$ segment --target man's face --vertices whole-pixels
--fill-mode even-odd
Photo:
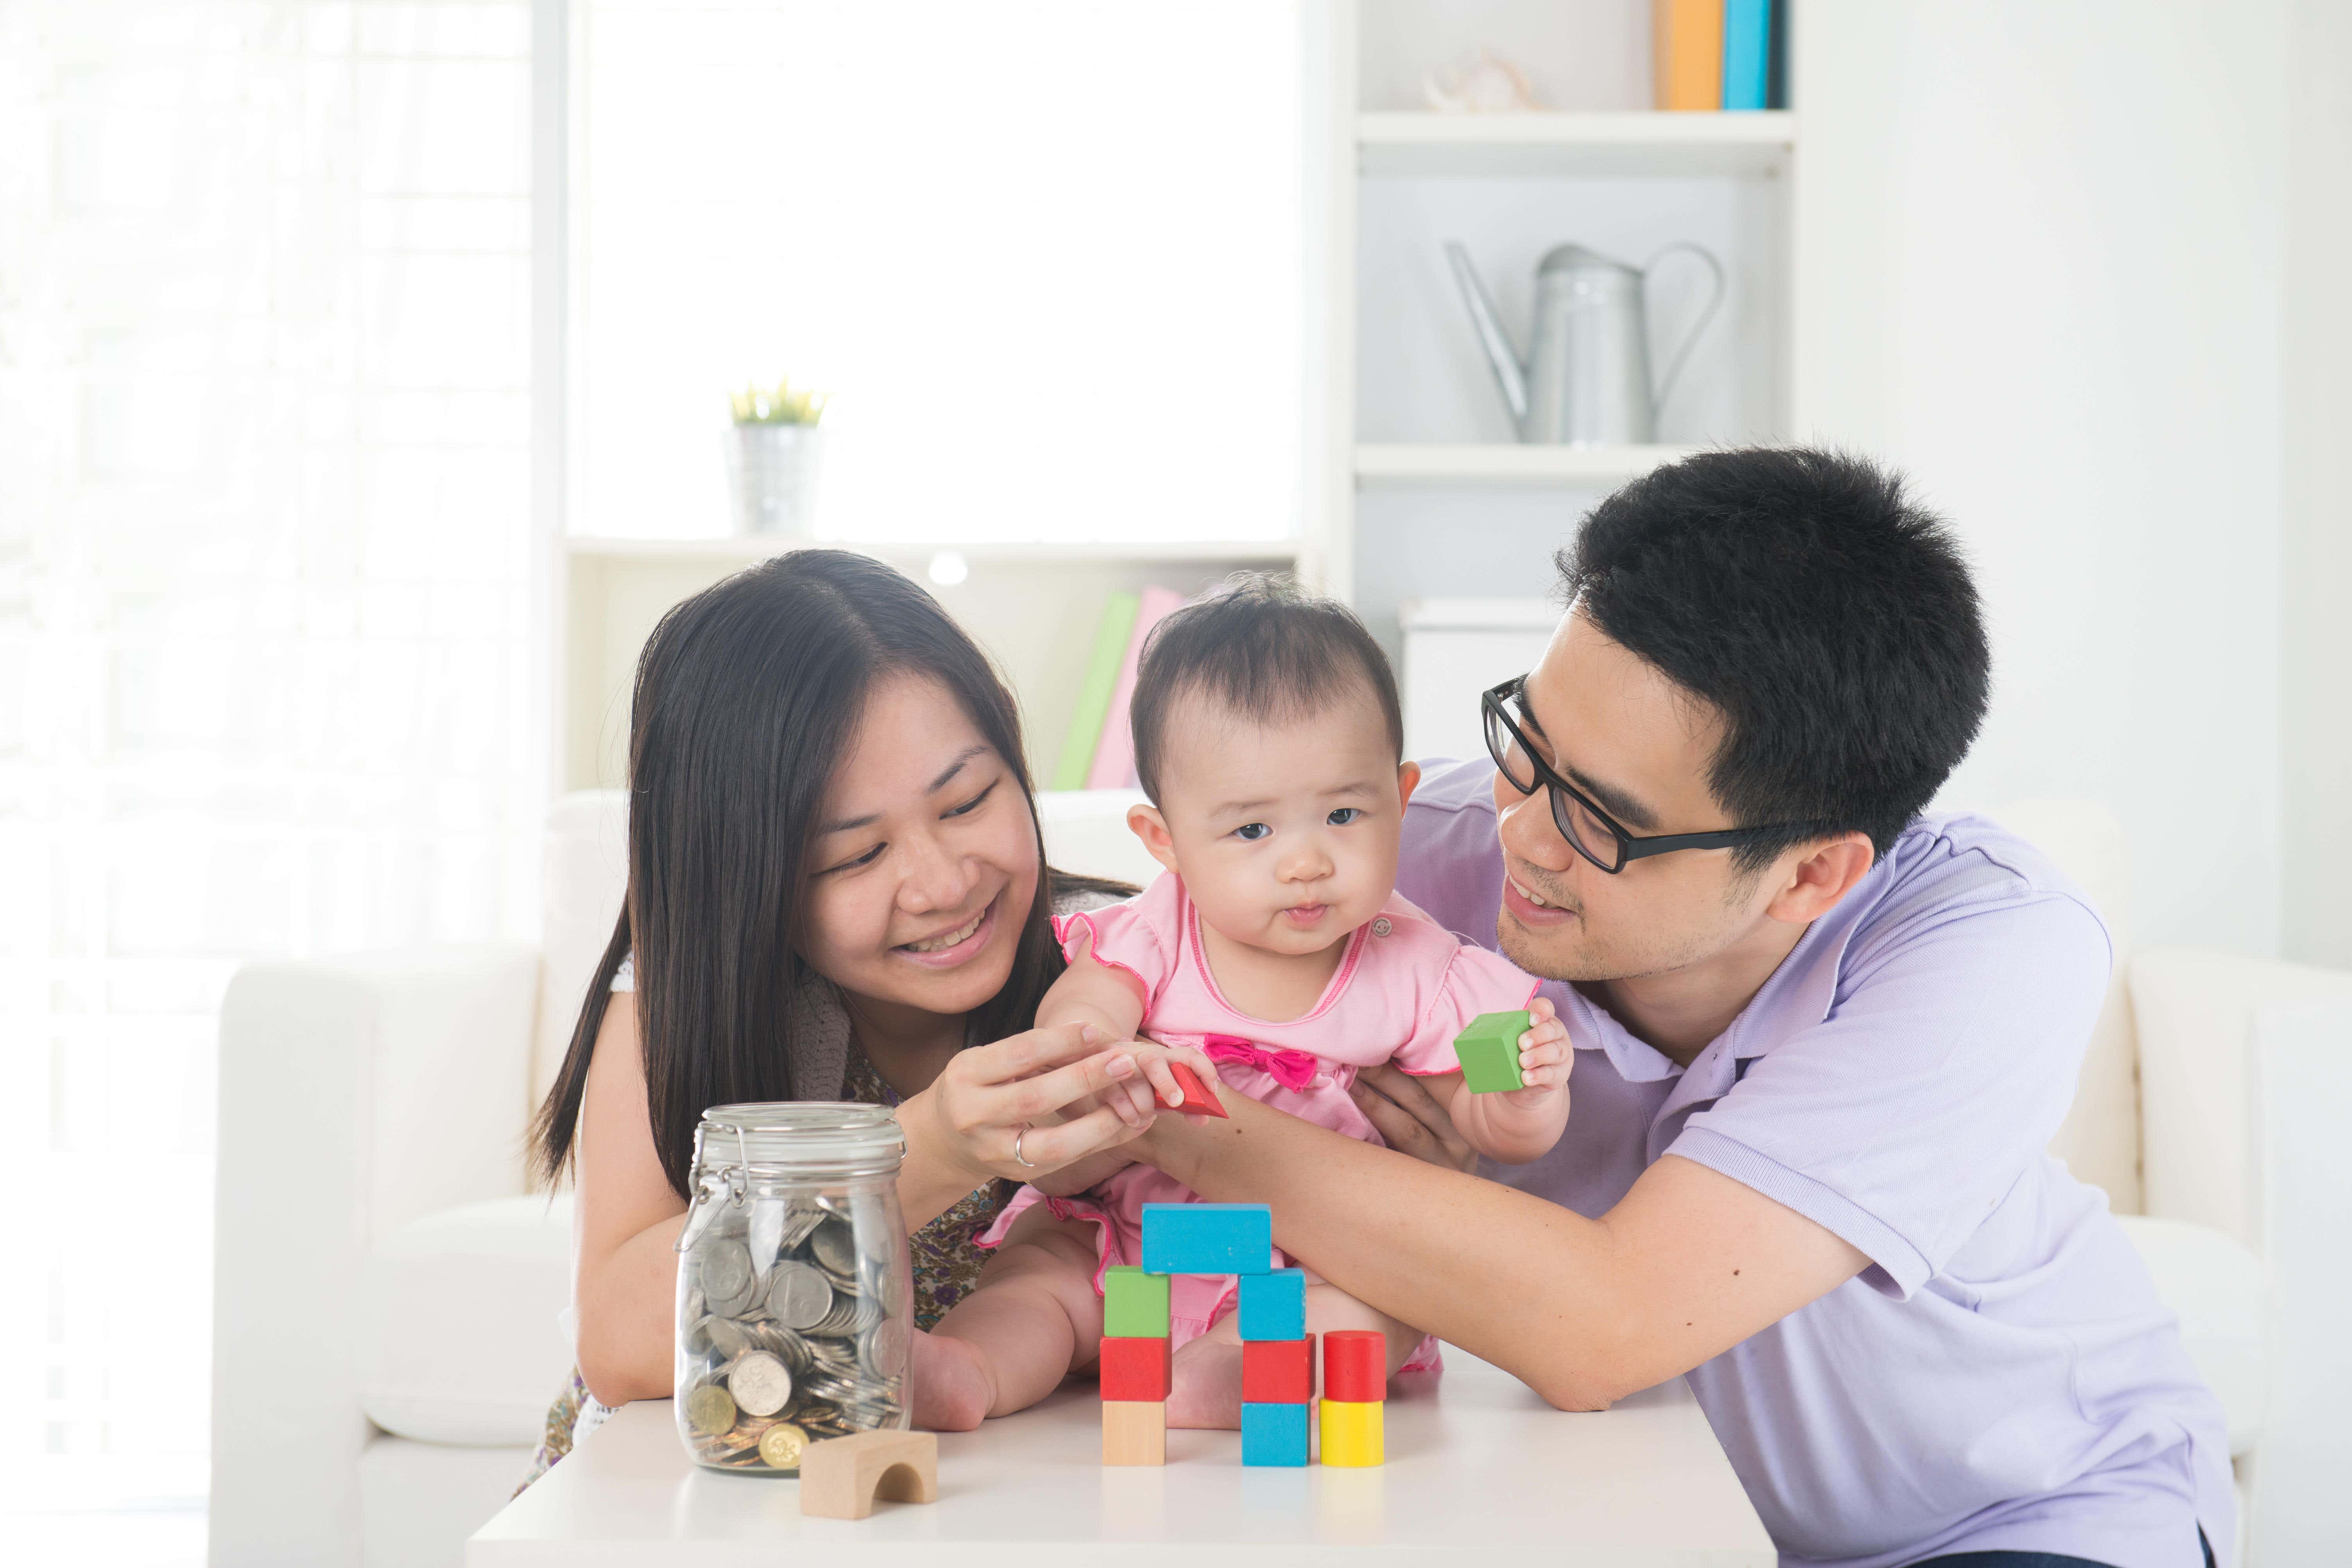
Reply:
[[[1630,860],[1617,875],[1606,874],[1575,851],[1558,830],[1545,788],[1523,796],[1498,771],[1493,784],[1507,879],[1498,923],[1499,947],[1515,964],[1535,974],[1572,983],[1627,979],[1682,969],[1712,958],[1754,929],[1779,882],[1770,875],[1735,877],[1730,849],[1686,850]],[[1737,826],[1712,795],[1705,773],[1721,735],[1718,714],[1608,638],[1580,614],[1570,613],[1524,683],[1524,711],[1514,715],[1542,761],[1604,807],[1627,833],[1640,837],[1706,831]]]

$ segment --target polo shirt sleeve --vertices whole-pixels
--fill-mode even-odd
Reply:
[[[2092,1028],[2104,1000],[2112,955],[2105,927],[2084,903],[2044,890],[1970,908],[1937,910],[1851,955],[1828,1015],[1751,1058],[1728,1091],[1689,1119],[1667,1151],[1717,1171],[1815,1220],[1873,1259],[1863,1278],[1881,1291],[1904,1300],[1939,1271],[2045,1150],[2069,1110]]]

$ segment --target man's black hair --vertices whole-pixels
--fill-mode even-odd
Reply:
[[[1368,691],[1381,708],[1391,749],[1402,761],[1402,728],[1398,691],[1387,658],[1356,616],[1339,601],[1305,595],[1287,576],[1243,573],[1230,579],[1223,591],[1171,613],[1154,628],[1142,651],[1130,705],[1133,748],[1140,785],[1155,803],[1160,800],[1165,731],[1171,708],[1186,693],[1201,695],[1221,708],[1260,724],[1275,724],[1316,714],[1334,701]]]
[[[1703,454],[1653,471],[1601,501],[1555,560],[1566,595],[1597,629],[1720,713],[1724,735],[1708,768],[1708,785],[1738,826],[1822,822],[1827,828],[1740,848],[1734,864],[1751,871],[1790,847],[1832,833],[1863,831],[1882,858],[1968,752],[1987,709],[1990,663],[1977,591],[1948,525],[1906,499],[1901,477],[1860,458],[1812,448],[1753,448]]]

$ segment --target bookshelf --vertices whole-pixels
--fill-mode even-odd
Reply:
[[[1393,656],[1403,655],[1400,618],[1411,602],[1435,597],[1523,599],[1549,591],[1549,556],[1593,501],[1653,468],[1707,447],[1786,439],[1793,422],[1794,208],[1802,134],[1796,111],[1653,112],[1647,0],[1492,0],[1472,8],[1436,0],[1327,0],[1312,7],[1309,56],[1321,70],[1313,98],[1310,204],[1317,331],[1310,363],[1318,448],[1300,564],[1322,587],[1350,600]],[[1659,416],[1660,445],[1586,449],[1517,443],[1442,255],[1448,239],[1464,244],[1515,332],[1527,325],[1535,261],[1555,244],[1575,242],[1637,265],[1674,240],[1695,240],[1720,258],[1729,279],[1725,302]],[[1484,46],[1523,69],[1548,108],[1537,112],[1450,116],[1420,108],[1421,80]],[[1677,273],[1670,261],[1648,279],[1653,345],[1671,345],[1697,310],[1697,268]]]

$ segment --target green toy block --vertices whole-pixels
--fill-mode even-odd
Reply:
[[[1454,1047],[1468,1087],[1474,1093],[1516,1090],[1525,1087],[1519,1065],[1519,1037],[1533,1026],[1532,1014],[1521,1010],[1484,1014],[1475,1018],[1454,1040]]]
[[[1136,1266],[1111,1266],[1104,1277],[1104,1335],[1114,1338],[1164,1338],[1170,1336],[1170,1280],[1167,1275],[1148,1274]]]

